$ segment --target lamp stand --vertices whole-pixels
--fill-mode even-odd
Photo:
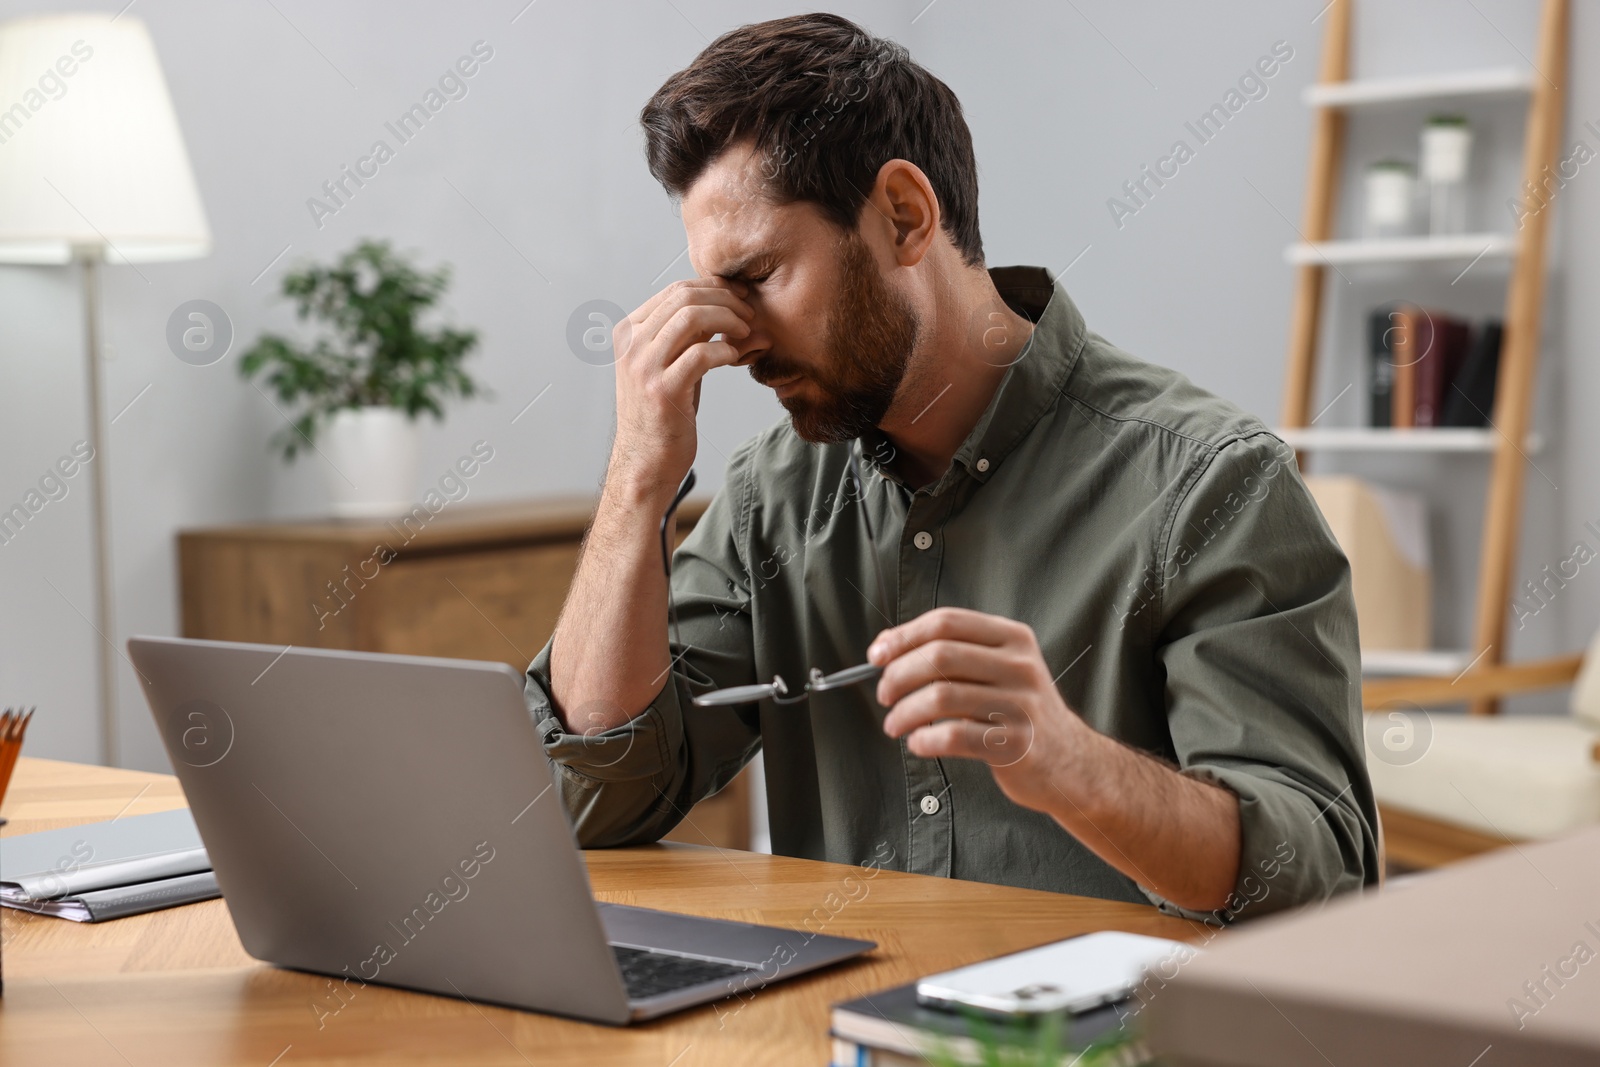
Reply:
[[[97,246],[81,246],[74,249],[74,257],[80,265],[84,306],[84,328],[88,409],[88,439],[93,455],[90,466],[92,540],[95,594],[95,627],[101,640],[97,644],[98,680],[101,727],[101,760],[107,766],[117,766],[119,755],[116,691],[115,620],[106,441],[103,423],[101,348],[99,309],[99,265],[104,250]]]

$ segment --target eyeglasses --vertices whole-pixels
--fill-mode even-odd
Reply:
[[[739,705],[769,699],[776,705],[791,705],[806,700],[811,693],[840,689],[877,678],[883,670],[870,662],[827,674],[814,667],[809,671],[805,685],[792,694],[783,677],[775,675],[771,682],[718,689],[696,695],[691,699],[694,705],[702,707]],[[669,543],[669,529],[677,508],[695,484],[695,473],[690,469],[662,520],[660,534],[663,563],[668,582],[669,611],[674,646],[683,649],[679,636],[676,604],[671,587],[671,553]],[[887,608],[890,603],[877,554],[876,540],[864,498],[864,488],[853,444],[849,453],[849,474],[855,485],[878,591],[883,605]]]

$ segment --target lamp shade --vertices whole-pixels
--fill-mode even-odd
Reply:
[[[77,248],[98,251],[110,263],[163,261],[202,257],[210,251],[210,231],[155,48],[143,24],[135,18],[85,14],[24,18],[0,24],[0,263],[66,263]]]

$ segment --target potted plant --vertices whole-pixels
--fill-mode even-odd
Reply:
[[[424,274],[385,242],[366,240],[329,266],[311,265],[284,276],[281,293],[295,302],[298,319],[317,321],[326,331],[309,346],[266,332],[241,357],[240,372],[247,380],[260,376],[279,401],[299,412],[272,440],[289,461],[309,448],[326,458],[333,513],[340,517],[384,517],[409,510],[417,478],[417,418],[425,412],[442,419],[444,403],[452,396],[470,398],[481,391],[461,365],[479,342],[476,331],[423,327],[418,319],[441,298],[450,281],[448,265]]]

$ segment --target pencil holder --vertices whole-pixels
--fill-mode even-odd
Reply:
[[[31,708],[25,712],[7,707],[0,715],[0,803],[3,803],[15,765],[20,754],[25,732],[35,710]]]

